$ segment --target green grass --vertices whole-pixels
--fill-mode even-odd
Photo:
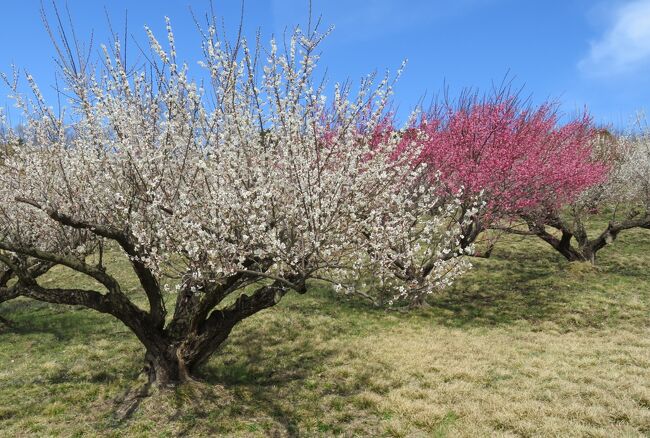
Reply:
[[[137,382],[143,350],[124,326],[107,315],[19,299],[0,306],[0,314],[15,321],[17,330],[0,332],[0,436],[297,436],[580,436],[650,436],[650,256],[650,233],[639,231],[621,235],[615,244],[600,252],[598,266],[569,265],[540,241],[509,237],[500,242],[490,260],[476,259],[476,267],[451,289],[432,298],[432,308],[405,314],[383,311],[334,296],[330,290],[315,284],[305,296],[290,295],[274,308],[248,319],[235,329],[229,341],[204,368],[201,383],[158,393],[144,400],[131,419],[121,422],[115,418],[116,401]],[[136,297],[137,284],[123,260],[115,258],[110,267]],[[53,284],[91,285],[66,270],[54,270],[44,281]]]

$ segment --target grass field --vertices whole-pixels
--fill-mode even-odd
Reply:
[[[407,314],[387,312],[336,297],[326,288],[315,285],[307,296],[290,295],[276,307],[251,318],[236,328],[226,346],[204,368],[202,382],[146,397],[130,420],[118,421],[115,412],[121,396],[133,386],[141,369],[142,349],[126,328],[108,316],[20,299],[0,306],[0,314],[15,321],[17,329],[0,331],[0,436],[257,436],[537,436],[650,436],[650,256],[650,233],[641,231],[623,234],[616,243],[600,252],[599,267],[567,264],[541,242],[512,237],[501,241],[490,260],[476,260],[476,268],[452,289],[434,298],[432,308]],[[80,282],[74,275],[59,269],[43,280],[51,284]],[[136,284],[121,259],[111,265],[136,293]]]

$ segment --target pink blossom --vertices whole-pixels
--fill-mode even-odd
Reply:
[[[462,189],[466,197],[478,197],[484,201],[483,218],[487,222],[504,218],[509,218],[539,210],[555,210],[571,202],[586,189],[605,180],[609,166],[593,159],[592,147],[596,132],[587,113],[560,126],[554,105],[545,103],[537,107],[523,107],[517,97],[497,95],[483,100],[472,99],[457,106],[448,105],[423,117],[417,126],[403,137],[406,143],[401,146],[402,150],[415,147],[419,152],[417,163],[427,163],[433,172],[438,172],[447,193],[455,193]]]

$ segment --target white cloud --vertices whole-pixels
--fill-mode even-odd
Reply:
[[[650,0],[634,0],[619,6],[612,11],[612,22],[599,39],[591,43],[590,53],[580,61],[579,68],[586,73],[597,75],[608,76],[632,72],[639,68],[647,65],[650,60]]]

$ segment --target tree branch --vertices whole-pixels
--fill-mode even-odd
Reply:
[[[129,256],[131,264],[148,299],[152,318],[156,321],[156,325],[162,328],[166,315],[166,310],[158,281],[150,270],[139,259],[140,255],[126,233],[116,228],[88,222],[77,219],[69,215],[62,213],[51,207],[44,206],[36,201],[21,197],[15,197],[16,201],[30,205],[47,213],[50,218],[64,225],[77,229],[82,229],[87,230],[99,236],[116,241],[120,246]]]
[[[124,233],[115,228],[98,224],[86,222],[72,217],[72,216],[62,213],[51,207],[45,206],[34,200],[22,197],[17,197],[14,199],[18,202],[30,205],[47,213],[50,218],[62,224],[78,229],[85,229],[99,236],[118,241],[124,237]]]
[[[650,212],[645,212],[639,217],[633,217],[636,215],[630,215],[630,217],[623,221],[613,221],[609,223],[607,229],[605,230],[597,237],[590,242],[591,249],[594,253],[613,241],[617,238],[618,234],[622,231],[634,228],[643,228],[650,229]]]
[[[63,256],[34,248],[10,244],[0,241],[0,249],[15,253],[33,257],[48,262],[65,266],[94,278],[103,285],[111,292],[119,292],[119,286],[116,280],[111,276],[101,269],[90,265],[72,256]],[[19,276],[22,274],[17,272]]]

